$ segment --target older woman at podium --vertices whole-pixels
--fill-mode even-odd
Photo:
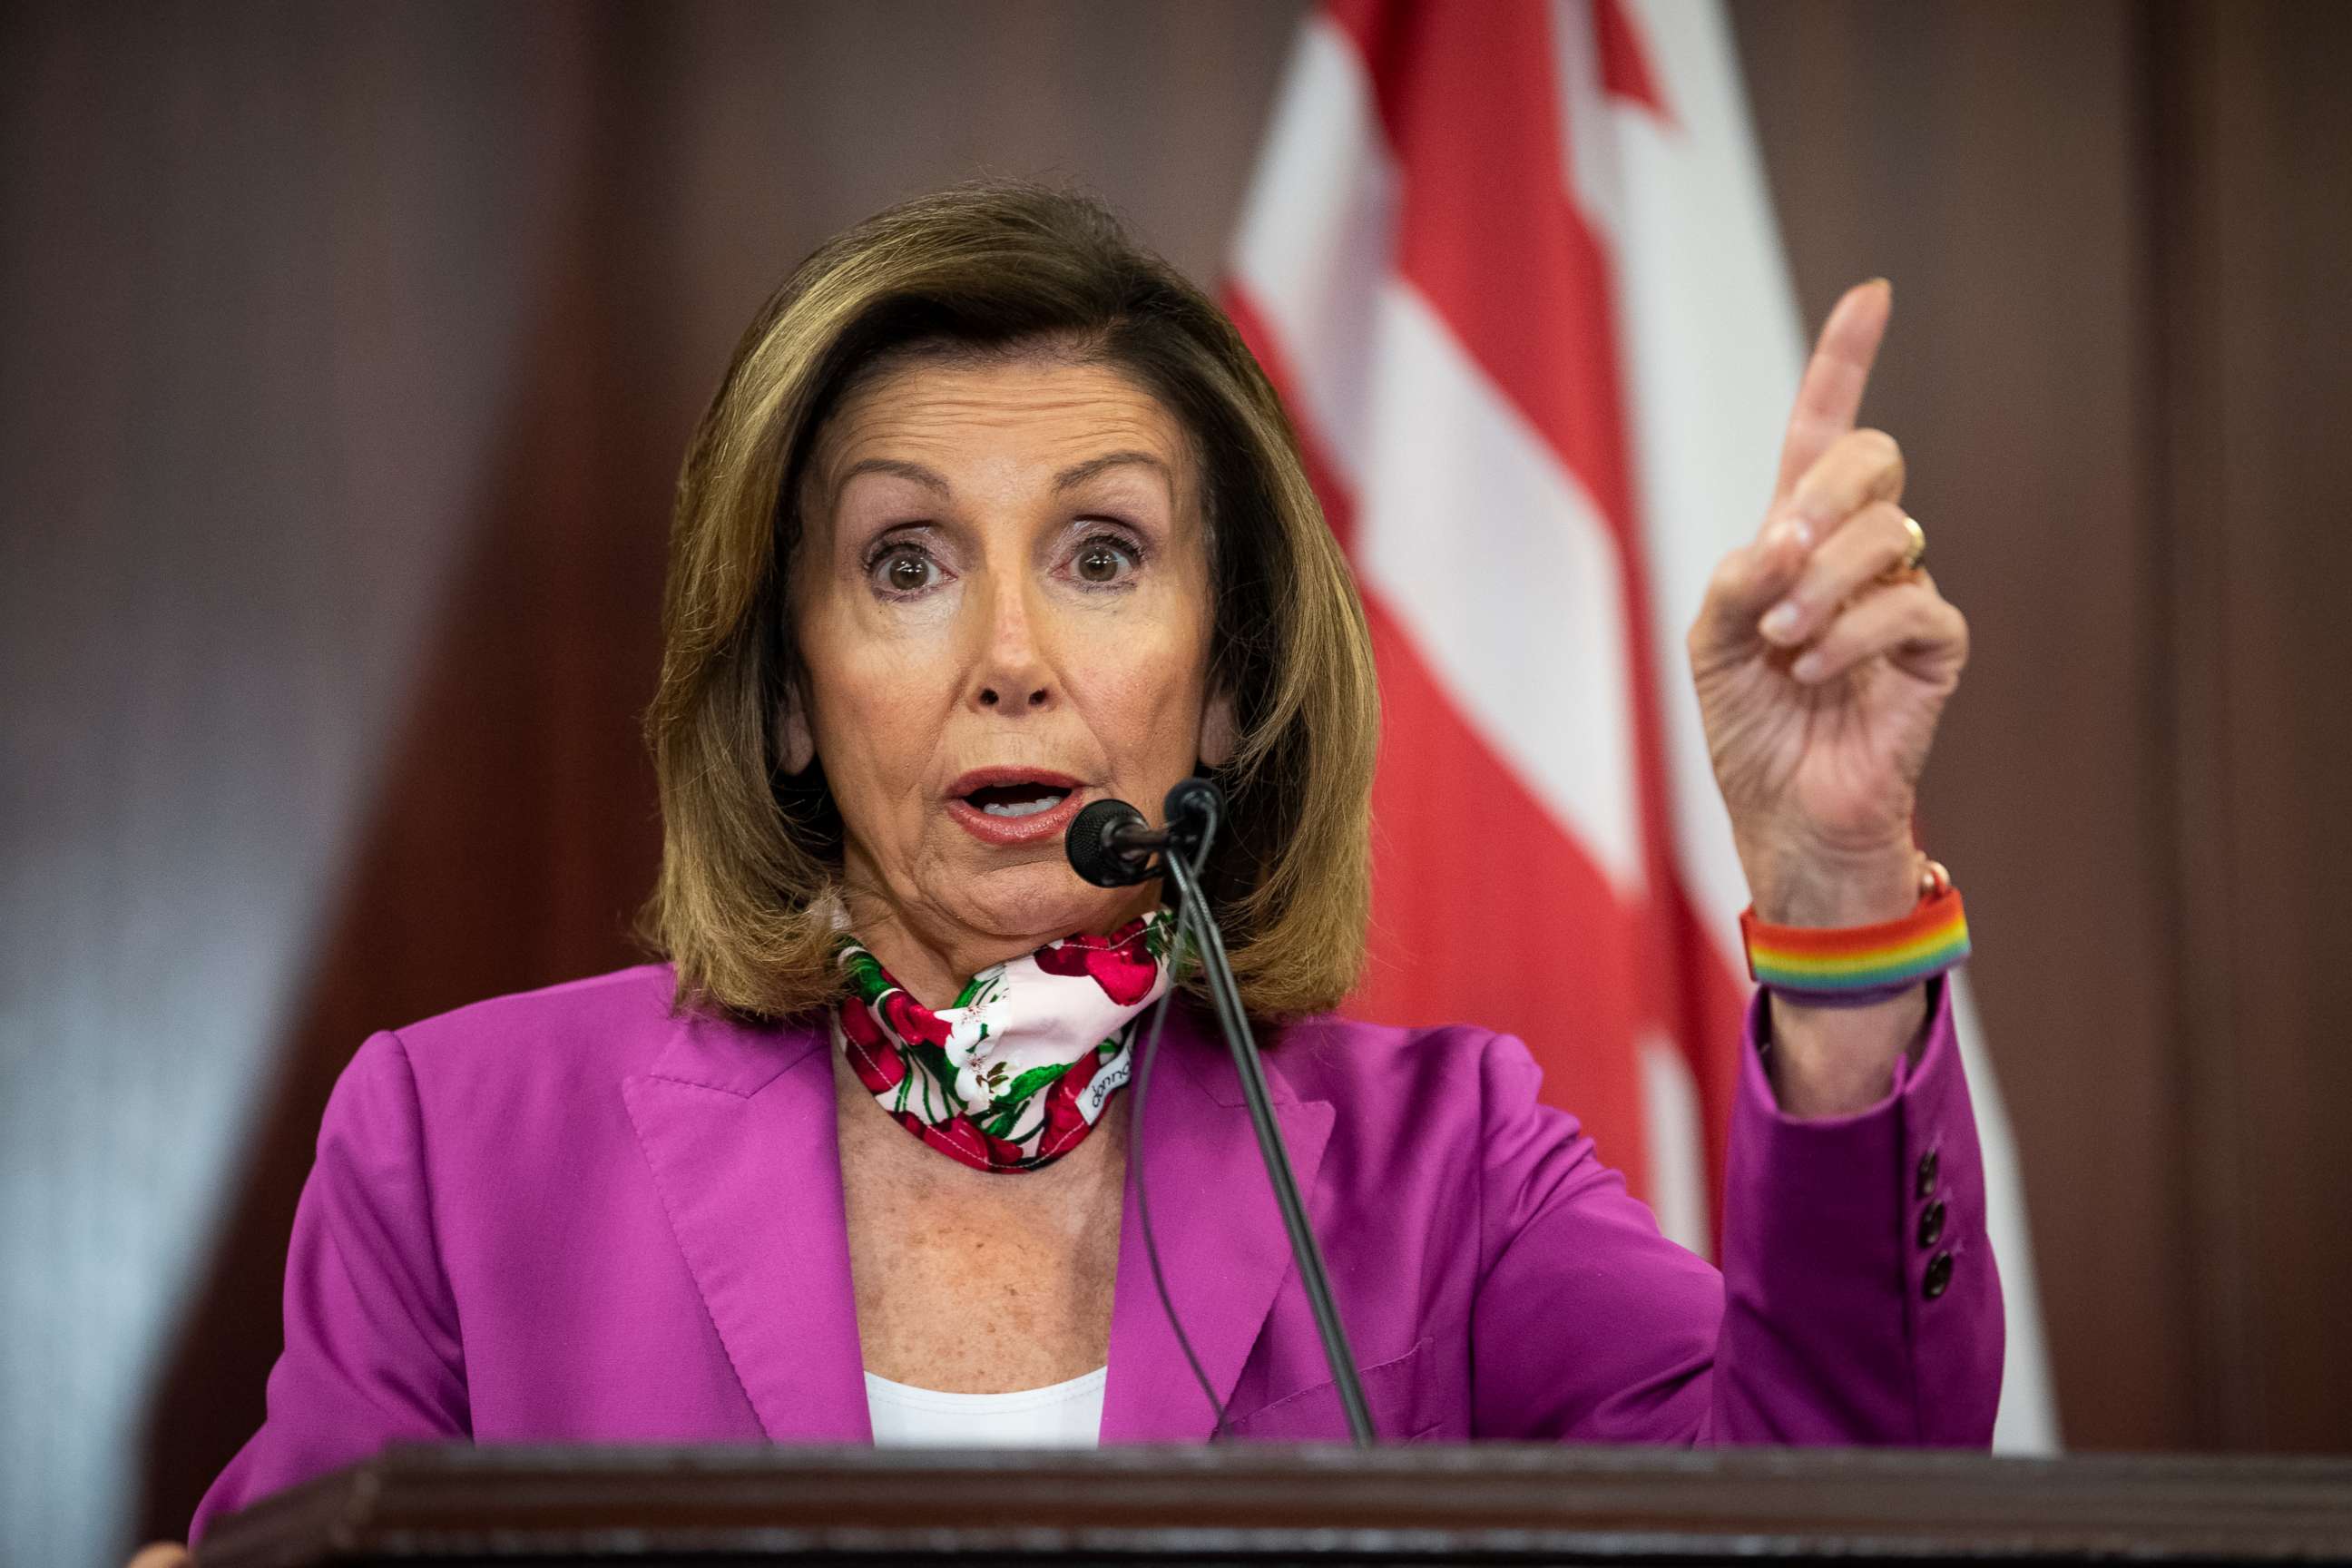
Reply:
[[[367,1039],[335,1089],[295,1226],[267,1423],[209,1492],[201,1521],[400,1441],[1045,1444],[1344,1437],[1342,1413],[1229,1060],[1153,884],[1103,889],[1074,875],[1063,842],[1075,814],[1106,798],[1155,804],[1189,774],[1215,780],[1229,804],[1202,879],[1265,1053],[1265,1077],[1381,1440],[1984,1445],[2000,1388],[2001,1324],[1969,1104],[1942,973],[1967,951],[1958,894],[1912,844],[1913,793],[1967,653],[1966,625],[1921,570],[1895,443],[1853,423],[1890,301],[1865,284],[1833,312],[1802,385],[1759,535],[1721,561],[1687,642],[1713,760],[1754,900],[1744,931],[1759,992],[1748,1016],[1724,1202],[1722,1271],[1669,1242],[1569,1115],[1542,1104],[1527,1048],[1477,1026],[1391,1029],[1337,1016],[1364,951],[1377,698],[1362,611],[1270,385],[1217,308],[1086,200],[1022,185],[985,185],[910,202],[846,232],[807,260],[751,323],[690,447],[677,501],[660,688],[649,716],[667,838],[647,924],[665,962],[481,1004]],[[1176,987],[1139,1123],[1127,1087],[1147,1009]],[[1141,1245],[1138,1187],[1148,1191],[1166,1302]]]

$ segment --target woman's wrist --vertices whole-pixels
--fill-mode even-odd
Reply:
[[[1776,926],[1832,929],[1877,924],[1903,918],[1916,906],[1919,896],[1919,853],[1907,837],[1899,844],[1863,852],[1810,850],[1742,854],[1743,862],[1752,868],[1749,881],[1756,918]]]
[[[1965,951],[1965,932],[1947,876],[1906,840],[1900,846],[1862,854],[1791,853],[1742,858],[1763,873],[1750,882],[1756,900],[1743,925],[1752,975],[1766,984],[1769,1052],[1765,1062],[1777,1101],[1786,1114],[1801,1118],[1853,1114],[1878,1103],[1892,1089],[1895,1064],[1923,1042],[1928,1016],[1927,975],[1918,972],[1933,959],[1939,968]],[[1885,975],[1893,984],[1860,986],[1856,968]]]

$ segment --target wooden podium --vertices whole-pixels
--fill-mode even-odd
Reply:
[[[1922,1452],[1607,1449],[1483,1445],[1381,1449],[1229,1446],[1060,1454],[808,1448],[714,1449],[420,1448],[399,1450],[266,1501],[216,1524],[199,1554],[200,1568],[293,1568],[309,1564],[868,1563],[951,1554],[974,1563],[1534,1562],[1683,1563],[1725,1562],[2352,1562],[2352,1460],[2096,1457],[2039,1462]]]

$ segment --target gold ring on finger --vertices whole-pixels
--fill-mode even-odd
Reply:
[[[1890,578],[1902,578],[1916,571],[1924,560],[1927,551],[1927,538],[1923,528],[1916,519],[1906,514],[1902,521],[1908,539],[1901,563],[1885,574]]]

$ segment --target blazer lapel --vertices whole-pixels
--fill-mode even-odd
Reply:
[[[1229,1399],[1293,1260],[1231,1058],[1181,1004],[1171,1007],[1149,1088],[1144,1124],[1133,1130],[1116,1282],[1101,1434],[1102,1442],[1202,1441],[1214,1434],[1213,1414],[1185,1361],[1153,1286],[1137,1201],[1136,1170],[1141,1163],[1150,1191],[1154,1233],[1170,1296],[1220,1403]],[[1328,1102],[1297,1100],[1269,1058],[1267,1072],[1277,1120],[1301,1193],[1310,1200],[1334,1114]]]
[[[847,1244],[830,1054],[824,1031],[803,1024],[755,1028],[697,1015],[681,1021],[677,1037],[647,1072],[625,1079],[622,1093],[680,1248],[750,1403],[771,1441],[871,1442]]]

